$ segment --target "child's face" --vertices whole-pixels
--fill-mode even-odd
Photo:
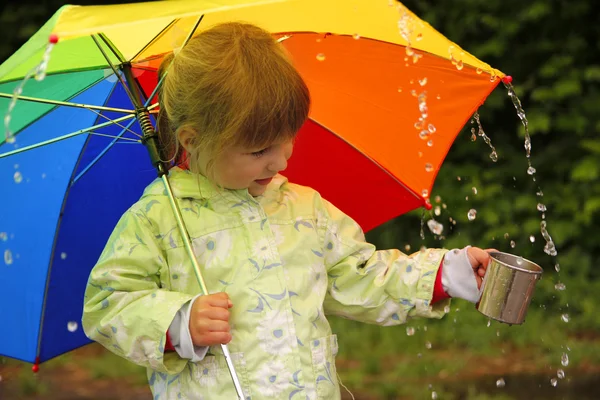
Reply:
[[[290,139],[283,142],[275,143],[268,147],[263,149],[252,149],[240,147],[234,147],[226,149],[215,161],[214,166],[214,176],[217,184],[228,189],[248,189],[251,196],[258,196],[263,194],[272,177],[287,168],[287,160],[291,157],[293,149],[293,140]],[[205,173],[205,165],[202,165],[202,172]],[[201,159],[207,159],[202,156]]]

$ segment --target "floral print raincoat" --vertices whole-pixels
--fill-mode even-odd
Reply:
[[[397,250],[378,251],[364,240],[363,232],[355,222],[311,189],[290,183],[281,175],[276,176],[262,196],[254,198],[245,190],[217,189],[203,177],[175,167],[169,178],[210,293],[227,292],[234,305],[231,311],[232,340],[229,349],[247,399],[340,399],[335,363],[338,346],[326,317],[332,315],[384,326],[401,324],[411,317],[441,318],[448,300],[430,304],[437,272],[445,250],[428,249],[408,256]],[[202,361],[193,363],[174,352],[164,352],[167,331],[177,311],[201,291],[185,250],[162,181],[158,180],[148,186],[141,199],[122,216],[90,276],[85,296],[83,326],[87,335],[118,355],[147,368],[148,379],[155,399],[216,399],[229,400],[237,398],[220,346],[211,347]]]

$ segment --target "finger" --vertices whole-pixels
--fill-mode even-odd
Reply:
[[[204,310],[203,309],[202,317],[212,320],[216,320],[228,322],[230,317],[230,313],[227,309],[219,307],[211,307]]]
[[[214,295],[210,295],[206,297],[206,300],[207,304],[213,307],[221,307],[227,309],[228,307],[229,309],[232,304],[230,300],[228,295],[226,293],[222,292]]]
[[[209,320],[207,324],[208,331],[213,332],[230,332],[231,329],[229,323],[225,321],[219,320]]]
[[[477,268],[480,266],[487,266],[488,263],[490,259],[490,257],[489,253],[479,248],[472,248],[473,251],[471,253],[475,262],[473,266],[473,268]]]
[[[230,342],[232,338],[231,333],[225,332],[207,332],[201,335],[200,335],[198,339],[198,343],[194,343],[198,346],[213,346],[221,344],[226,344]]]

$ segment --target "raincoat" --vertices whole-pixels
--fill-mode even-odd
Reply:
[[[245,190],[217,189],[203,177],[175,167],[170,172],[170,180],[207,286],[212,293],[226,291],[233,303],[230,320],[233,338],[229,347],[246,399],[340,399],[335,363],[338,343],[325,316],[336,315],[372,324],[398,325],[413,317],[442,318],[448,299],[431,304],[436,274],[446,250],[428,249],[408,256],[397,250],[376,251],[374,246],[365,242],[363,232],[356,223],[310,188],[289,183],[282,175],[276,175],[262,196],[254,198]],[[162,181],[158,180],[148,186],[141,199],[126,212],[116,227],[90,276],[85,296],[83,326],[87,335],[118,355],[147,368],[148,379],[155,399],[216,399],[229,400],[237,398],[220,346],[211,347],[202,361],[193,363],[174,352],[164,352],[166,333],[178,310],[201,291],[176,225]]]

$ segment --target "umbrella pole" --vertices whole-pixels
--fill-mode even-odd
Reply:
[[[136,116],[142,129],[143,135],[142,142],[146,147],[149,153],[152,163],[157,169],[159,176],[163,181],[176,222],[184,244],[185,249],[193,266],[196,277],[202,291],[203,295],[209,294],[198,263],[191,244],[191,241],[178,205],[173,194],[171,186],[168,178],[167,167],[161,159],[157,144],[158,139],[157,134],[152,125],[148,108],[142,104],[139,89],[132,74],[130,65],[126,63],[123,67],[123,71],[127,82],[136,95],[131,99],[136,109]],[[221,343],[221,348],[235,388],[239,400],[245,400],[242,388],[238,377],[227,345]]]

